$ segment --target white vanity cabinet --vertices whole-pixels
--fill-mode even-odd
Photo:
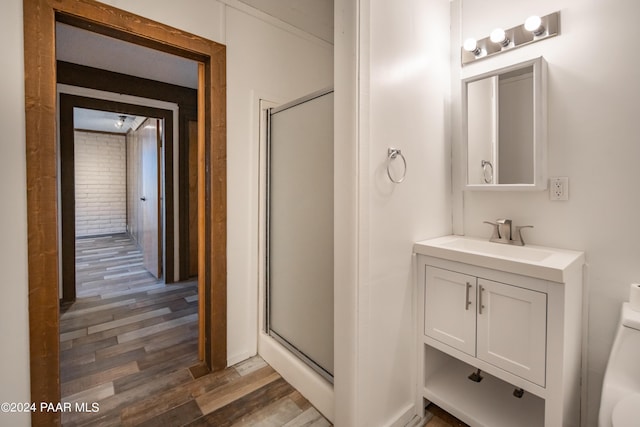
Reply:
[[[425,335],[441,342],[472,356],[476,355],[476,277],[433,267],[425,266],[424,330]]]
[[[547,294],[545,293],[478,278],[477,358],[485,361],[543,387],[545,386],[545,369],[547,318]]]
[[[545,368],[547,297],[545,293],[492,281],[430,266],[425,266],[424,334],[429,337],[544,387],[545,383]]]
[[[472,426],[580,426],[582,318],[582,283],[583,253],[539,247],[514,247],[458,236],[446,236],[414,244],[417,274],[418,356],[417,408],[423,408],[426,400],[433,402]],[[477,382],[468,378],[479,369],[482,380]]]

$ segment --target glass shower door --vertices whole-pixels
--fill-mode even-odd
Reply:
[[[268,151],[267,228],[267,332],[329,381],[333,379],[333,111],[333,90],[328,90],[313,94],[269,111],[268,131],[269,135]]]

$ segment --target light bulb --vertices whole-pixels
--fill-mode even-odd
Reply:
[[[122,128],[126,119],[126,116],[119,116],[119,118],[114,125],[117,128]]]
[[[477,40],[473,38],[469,38],[464,41],[463,47],[464,49],[465,50],[472,53],[476,56],[477,56],[481,53],[481,49],[477,46]]]
[[[496,28],[491,32],[490,36],[490,40],[494,43],[502,45],[503,47],[507,47],[509,45],[510,41],[506,36],[506,35],[505,31],[501,28]]]
[[[505,31],[501,28],[496,28],[491,32],[490,36],[490,40],[494,43],[496,43],[500,44],[504,42],[506,38],[506,36]]]
[[[532,32],[535,36],[539,36],[543,34],[545,30],[544,26],[542,26],[542,21],[540,17],[535,15],[528,17],[525,21],[524,27],[527,31]]]

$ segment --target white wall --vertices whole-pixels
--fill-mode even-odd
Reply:
[[[4,130],[0,147],[0,196],[2,200],[0,210],[0,270],[3,276],[0,294],[0,335],[3,341],[0,351],[0,376],[2,383],[0,390],[0,402],[28,402],[30,397],[29,376],[28,302],[27,275],[26,172],[25,137],[23,36],[22,0],[12,0],[4,2],[0,18],[0,33],[5,40],[12,40],[0,56],[0,65],[3,77],[0,81],[2,100],[0,104],[0,127]],[[0,412],[0,425],[10,425],[14,426],[29,425],[30,415]]]
[[[195,0],[180,2],[105,0],[104,2],[228,45],[227,53],[228,185],[228,361],[235,362],[256,353],[257,336],[257,289],[258,147],[256,94],[266,94],[279,101],[286,101],[333,84],[332,46],[282,25],[282,28],[261,21],[222,3],[208,0]],[[0,186],[3,203],[0,215],[3,239],[0,245],[0,263],[5,276],[1,293],[0,320],[4,342],[1,353],[0,377],[4,380],[0,392],[1,401],[29,401],[27,274],[26,183],[24,112],[24,86],[22,0],[7,0],[3,5],[0,33],[5,39],[15,41],[3,51],[2,107],[3,142],[0,146]],[[0,424],[15,425],[28,424],[29,414],[16,416],[0,414]]]
[[[76,219],[76,237],[121,233],[126,233],[126,215],[127,211],[126,196],[126,167],[125,134],[108,134],[92,132],[75,131],[75,203]]]
[[[349,1],[336,1],[336,46],[341,66],[336,71],[336,101],[357,105],[356,117],[336,104],[336,145],[336,186],[336,215],[347,215],[353,218],[336,218],[336,247],[341,248],[337,255],[349,257],[351,265],[336,258],[336,299],[347,298],[336,304],[336,319],[346,323],[344,329],[337,325],[336,394],[336,425],[369,426],[402,425],[413,416],[415,389],[415,323],[413,301],[415,287],[411,257],[413,241],[451,233],[450,176],[450,151],[448,142],[449,20],[449,1],[445,0],[390,2],[382,0],[360,0],[356,16]],[[393,184],[385,174],[388,147],[400,148],[407,160],[407,178],[401,185]],[[343,19],[350,19],[356,31],[342,33]],[[338,345],[356,348],[351,358]],[[344,402],[355,401],[353,409],[339,407]]]
[[[227,59],[228,153],[228,235],[227,250],[229,259],[228,284],[228,353],[230,362],[236,362],[256,353],[258,322],[257,314],[258,294],[258,229],[259,137],[257,125],[259,120],[259,97],[281,102],[292,100],[333,84],[333,47],[323,42],[316,42],[297,36],[230,7],[226,10],[227,20]]]
[[[180,2],[145,0],[102,0],[101,2],[180,29],[220,43],[225,43],[225,8],[224,3],[216,0],[184,0]]]
[[[505,217],[513,219],[515,224],[533,224],[526,237],[529,243],[585,251],[589,268],[589,284],[588,399],[589,425],[595,425],[604,370],[615,332],[621,302],[627,299],[629,282],[640,281],[640,222],[637,215],[640,210],[640,169],[637,164],[640,157],[638,106],[640,100],[639,57],[629,53],[627,41],[639,39],[640,31],[636,21],[640,13],[640,3],[634,0],[549,0],[510,2],[494,0],[462,0],[460,17],[453,18],[461,31],[452,38],[486,37],[495,26],[511,27],[520,23],[530,14],[542,15],[561,10],[561,35],[466,67],[463,73],[470,73],[475,68],[497,67],[512,61],[543,55],[548,63],[548,168],[550,176],[569,176],[569,202],[549,201],[548,192],[465,192],[463,198],[463,210],[459,192],[453,193],[456,199],[456,232],[488,238],[490,231],[481,221]],[[459,103],[454,110],[454,124],[459,118]],[[460,75],[453,72],[453,85]],[[453,3],[453,11],[460,5],[459,0]],[[454,134],[456,143],[460,141],[459,134]],[[459,41],[452,48],[459,49]]]

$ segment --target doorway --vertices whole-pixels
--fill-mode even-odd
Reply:
[[[205,339],[202,357],[212,371],[226,367],[226,89],[226,53],[225,46],[94,1],[59,0],[55,2],[44,0],[32,0],[23,2],[24,20],[26,134],[27,153],[29,294],[31,397],[33,402],[60,402],[59,364],[58,259],[62,255],[58,245],[58,220],[61,216],[57,202],[59,168],[56,147],[55,21],[62,18],[75,25],[131,42],[199,61],[198,157],[199,205],[199,259],[198,266],[204,316],[203,333]],[[60,413],[33,412],[32,425],[59,425]]]
[[[74,187],[62,187],[62,194],[74,194],[75,208],[66,210],[69,216],[75,215],[75,303],[79,303],[84,299],[98,295],[103,299],[122,292],[141,290],[150,283],[165,284],[163,272],[165,199],[162,181],[164,166],[162,150],[166,146],[163,119],[151,118],[123,113],[74,107],[73,112],[73,141],[61,141],[62,146],[73,145],[74,163],[65,158],[64,162],[74,169]],[[63,295],[62,304],[71,299]]]
[[[147,169],[147,174],[156,176],[141,182],[133,198],[133,191],[126,191],[127,207],[126,230],[143,250],[145,267],[157,278],[163,277],[169,283],[173,282],[173,265],[166,261],[173,259],[174,211],[165,207],[173,205],[174,195],[172,182],[173,168],[173,131],[174,123],[173,112],[169,110],[64,93],[59,94],[60,137],[60,178],[62,279],[61,300],[66,303],[74,301],[76,297],[76,241],[77,237],[76,174],[76,127],[74,120],[74,111],[109,111],[123,117],[156,117],[158,122],[162,123],[162,128],[150,122],[133,136],[147,143],[147,155],[142,157],[143,150],[139,150],[134,161],[147,163],[146,167],[142,164],[139,171]],[[105,218],[104,212],[99,212],[95,218],[84,218],[94,224]],[[101,234],[98,227],[94,225],[83,233],[89,235]],[[104,206],[106,202],[101,200],[85,200],[81,202]],[[95,194],[102,186],[97,183],[91,193],[94,198],[100,195]],[[144,220],[147,226],[140,227]],[[90,182],[96,183],[94,176]],[[124,189],[132,189],[130,184]],[[162,144],[157,144],[161,138]],[[111,188],[107,190],[111,195]],[[144,183],[147,187],[145,192]]]

